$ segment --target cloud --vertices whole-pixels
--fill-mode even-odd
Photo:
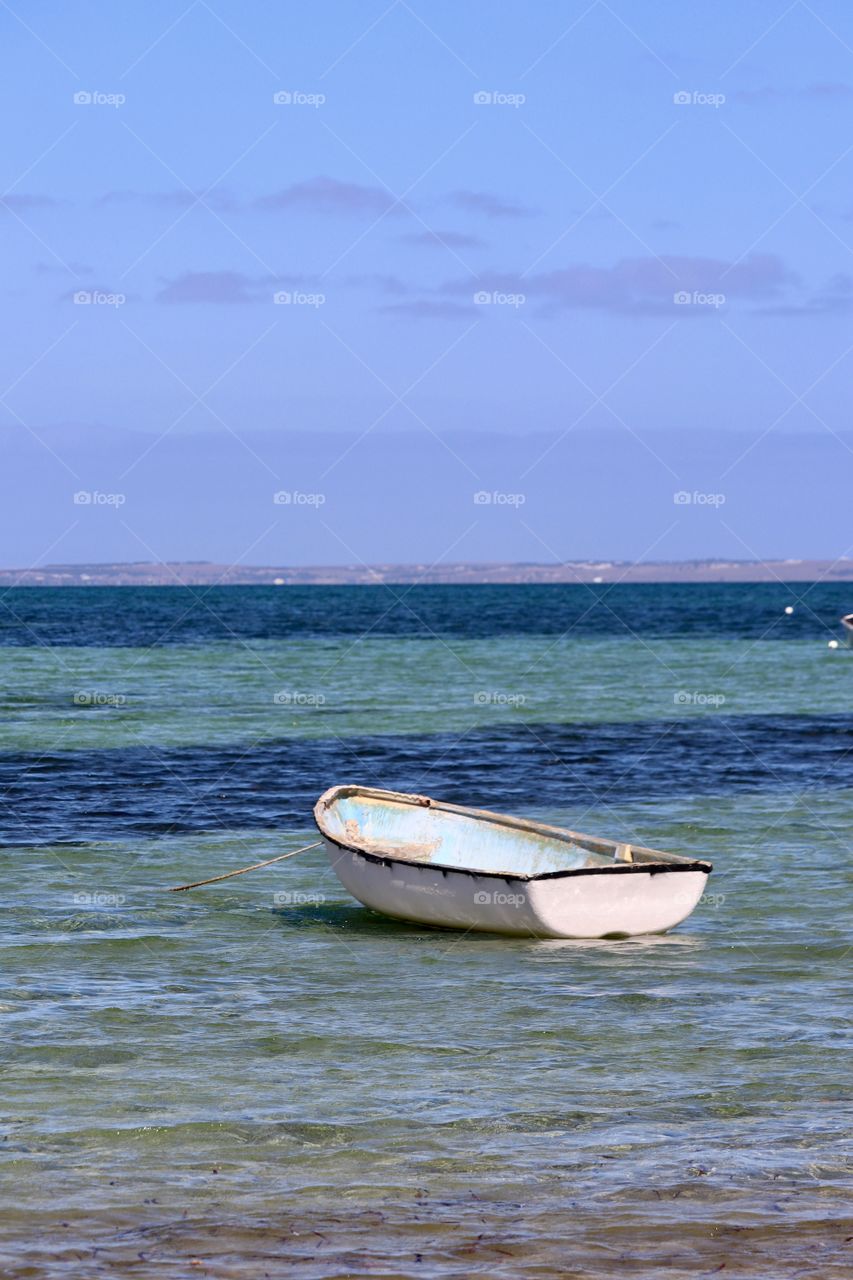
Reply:
[[[120,189],[106,192],[97,198],[96,205],[101,206],[105,205],[133,203],[161,208],[179,210],[189,208],[203,200],[206,205],[223,211],[238,209],[238,203],[234,197],[224,191],[201,191],[197,193],[186,189],[179,189],[163,192],[141,192],[129,189]]]
[[[532,216],[536,211],[521,205],[504,201],[495,196],[488,193],[462,189],[452,192],[448,198],[455,206],[471,212],[479,213],[491,218],[516,218]]]
[[[469,307],[449,301],[436,301],[425,299],[413,300],[415,301],[386,305],[378,309],[385,313],[401,315],[421,319],[444,319],[470,316],[473,306]]]
[[[752,90],[742,90],[734,92],[731,96],[733,100],[752,105],[776,101],[812,100],[817,101],[837,100],[853,96],[853,87],[843,83],[821,82],[799,87],[781,87],[767,86]]]
[[[538,301],[550,309],[587,309],[621,313],[671,312],[676,294],[723,294],[727,300],[735,298],[759,300],[777,298],[786,286],[796,283],[796,278],[777,256],[754,254],[736,263],[705,257],[669,256],[624,259],[609,268],[579,264],[545,273],[523,277],[516,274],[483,274],[478,279],[478,287],[484,290],[523,294],[532,301]],[[470,294],[472,287],[470,279],[446,284],[441,292],[451,295]],[[680,315],[714,312],[713,306],[679,307]]]
[[[410,293],[409,286],[398,277],[390,274],[372,273],[351,276],[347,277],[344,283],[349,286],[373,288],[384,294],[400,296]]]
[[[165,286],[156,296],[156,302],[175,304],[240,304],[260,302],[271,302],[274,291],[283,286],[298,286],[308,283],[305,277],[249,277],[242,273],[230,271],[205,271],[201,272],[188,272],[164,282]]]
[[[32,209],[41,208],[58,207],[61,202],[50,196],[35,194],[8,194],[0,198],[0,208],[4,208],[12,212],[19,212]]]
[[[404,215],[408,209],[393,193],[380,185],[349,182],[319,174],[249,201],[243,201],[224,188],[195,191],[184,188],[161,191],[142,191],[130,188],[109,189],[95,199],[95,207],[129,204],[181,212],[196,205],[224,212],[242,212],[251,209],[267,212],[277,212],[290,210],[341,216],[380,216],[385,214]],[[504,200],[490,193],[461,189],[449,194],[445,199],[457,208],[493,219],[515,219],[533,216],[538,210]],[[485,243],[473,233],[454,231],[431,232],[426,230],[409,238],[411,244],[429,247],[442,243],[451,248],[481,248]],[[64,202],[47,195],[13,194],[0,199],[0,209],[4,205],[11,211],[59,206]]]
[[[167,303],[204,303],[227,304],[252,302],[257,300],[257,287],[254,281],[241,273],[226,271],[210,271],[206,272],[188,272],[167,282],[165,286],[157,295],[157,301]]]
[[[247,202],[242,202],[224,188],[196,192],[186,189],[146,192],[133,189],[118,189],[105,192],[96,201],[96,205],[135,204],[167,209],[182,210],[202,203],[219,211],[228,212],[244,211],[251,208],[271,212],[294,209],[314,213],[353,215],[377,215],[388,212],[405,212],[392,193],[378,186],[349,183],[325,176],[316,176]]]
[[[453,231],[442,231],[438,232],[426,230],[419,233],[413,233],[400,237],[401,242],[417,246],[451,249],[473,249],[486,247],[486,243],[479,236]]]
[[[178,190],[171,192],[152,192],[146,193],[133,190],[124,189],[105,192],[95,200],[97,205],[106,205],[122,203],[136,203],[151,204],[178,208],[187,207],[193,203],[196,198],[194,194],[186,190]]]
[[[273,194],[258,198],[255,202],[255,207],[269,211],[292,209],[328,214],[357,215],[378,215],[390,212],[404,212],[392,194],[380,187],[344,182],[323,175],[302,182],[296,183]]]
[[[97,299],[101,299],[101,310],[106,311],[110,308],[105,299],[119,299],[114,305],[118,306],[128,301],[137,301],[137,296],[129,295],[111,285],[102,284],[98,286],[89,286],[85,289],[80,289],[74,286],[59,295],[57,301],[64,303],[93,303],[98,306]]]
[[[797,317],[827,315],[843,315],[853,313],[853,278],[845,273],[839,273],[828,281],[825,286],[800,301],[786,302],[771,306],[761,308],[762,314],[786,317]]]

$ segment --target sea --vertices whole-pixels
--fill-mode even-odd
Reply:
[[[840,615],[853,609],[853,583],[767,584],[13,588],[0,595],[0,842],[3,852],[0,1275],[10,1278],[359,1277],[850,1277],[853,1228],[851,1025],[853,769],[853,651],[841,645]],[[516,814],[710,860],[715,867],[695,914],[667,936],[580,942],[441,931],[381,918],[350,898],[317,848],[261,871],[179,895],[166,891],[311,843],[313,802],[334,783],[363,783]]]

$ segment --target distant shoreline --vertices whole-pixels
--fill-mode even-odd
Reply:
[[[92,586],[401,585],[583,584],[587,585],[709,583],[853,582],[853,559],[825,560],[783,560],[770,561],[592,562],[569,562],[562,564],[513,563],[401,564],[322,566],[231,566],[206,562],[78,564],[0,570],[0,587],[29,586],[33,587]]]

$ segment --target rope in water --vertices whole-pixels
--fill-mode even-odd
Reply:
[[[196,882],[170,887],[166,891],[173,892],[184,891],[225,880],[253,870],[259,869],[317,847],[321,845],[323,841],[317,841],[293,851],[217,876]]]

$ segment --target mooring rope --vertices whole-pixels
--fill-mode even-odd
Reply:
[[[317,847],[321,845],[323,841],[317,841],[293,851],[217,876],[196,882],[181,885],[167,888],[167,891],[172,892],[184,891],[225,880],[232,877],[240,875],[253,870],[259,869]]]

